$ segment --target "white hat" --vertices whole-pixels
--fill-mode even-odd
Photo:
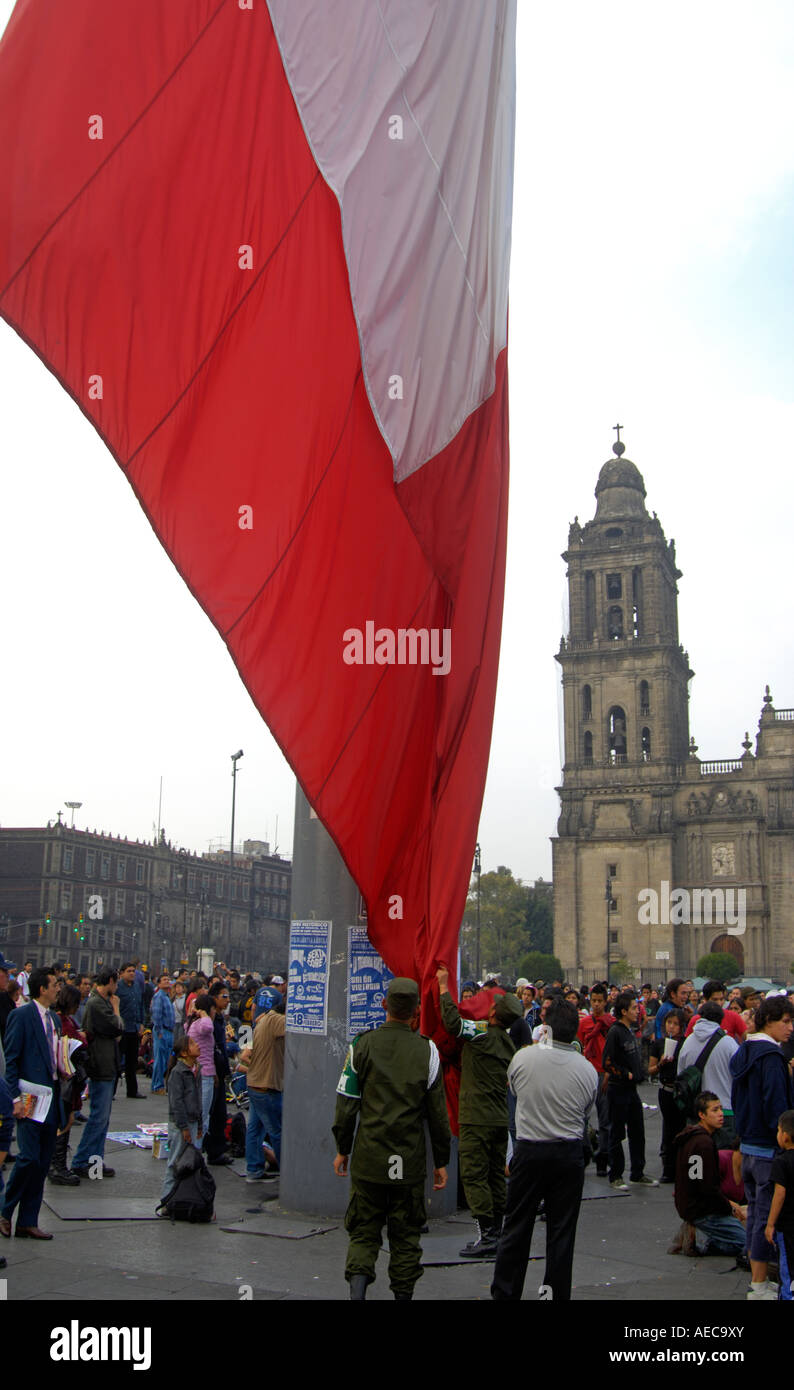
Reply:
[[[515,987],[516,991],[523,988],[527,987],[529,983],[528,979],[521,977],[516,982]]]

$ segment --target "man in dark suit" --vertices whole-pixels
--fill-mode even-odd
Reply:
[[[45,1180],[54,1150],[58,1129],[64,1122],[58,1074],[58,1040],[60,1033],[60,1021],[52,1010],[58,990],[57,978],[52,968],[33,969],[29,978],[30,1003],[15,1009],[9,1017],[5,1036],[6,1080],[14,1102],[20,1097],[20,1082],[31,1082],[50,1087],[52,1094],[49,1111],[42,1123],[29,1118],[18,1120],[18,1156],[6,1189],[0,1219],[0,1235],[11,1236],[11,1221],[15,1209],[19,1207],[15,1236],[51,1240],[52,1235],[41,1230],[37,1225]]]

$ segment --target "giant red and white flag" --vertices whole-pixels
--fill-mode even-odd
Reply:
[[[454,963],[485,781],[496,684],[504,578],[508,459],[506,347],[514,126],[515,0],[19,0],[0,48],[0,311],[67,389],[106,442],[176,567],[226,643],[244,682],[365,895],[371,937],[393,971],[429,981],[438,961]]]

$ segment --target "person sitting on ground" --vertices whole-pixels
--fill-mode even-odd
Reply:
[[[765,1230],[767,1241],[778,1248],[780,1276],[778,1297],[782,1301],[791,1301],[794,1297],[794,1110],[788,1110],[782,1113],[778,1122],[777,1141],[780,1152],[773,1161],[770,1178],[774,1188],[768,1221]]]
[[[744,1262],[746,1209],[725,1196],[720,1189],[720,1168],[714,1136],[723,1124],[722,1108],[718,1095],[705,1090],[696,1098],[695,1107],[697,1122],[686,1127],[675,1139],[676,1162],[675,1205],[683,1224],[679,1234],[680,1248],[686,1248],[689,1241],[688,1253],[733,1255]],[[693,1249],[688,1227],[694,1227],[696,1235]],[[697,1232],[703,1238],[698,1243]]]

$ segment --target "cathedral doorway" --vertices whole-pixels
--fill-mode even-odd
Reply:
[[[742,941],[734,935],[722,934],[713,941],[710,948],[710,952],[724,952],[733,956],[737,963],[737,975],[744,975],[745,971],[744,956],[744,949]]]

